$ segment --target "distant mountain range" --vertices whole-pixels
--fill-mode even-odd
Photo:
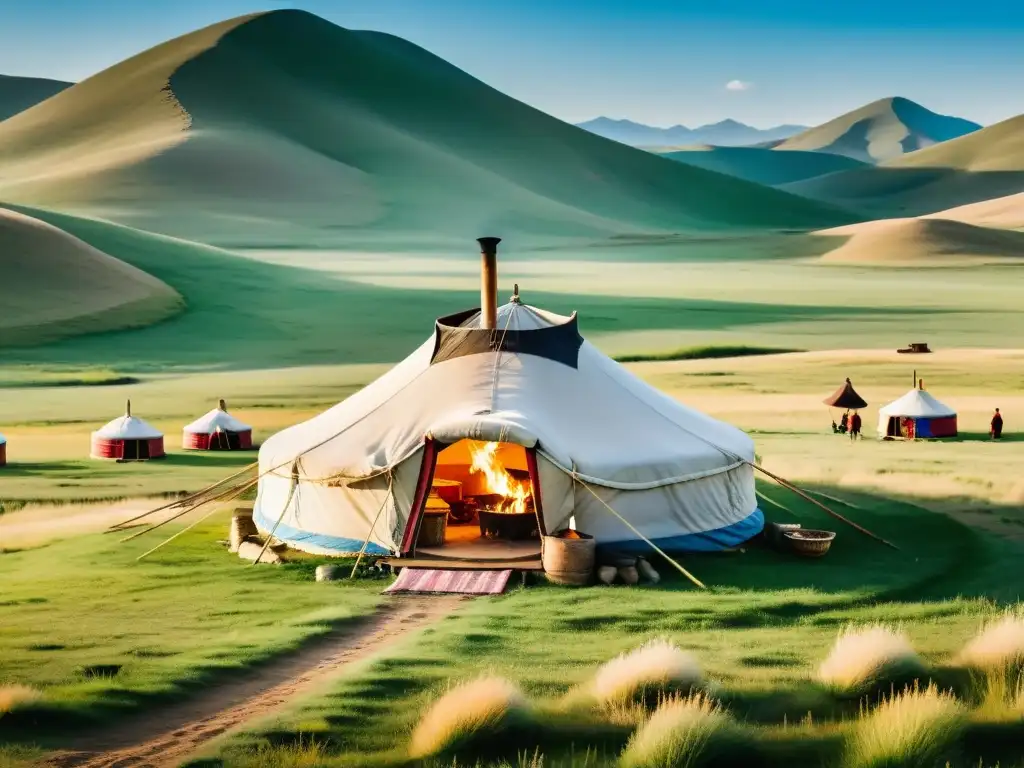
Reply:
[[[875,101],[781,142],[775,148],[781,150],[819,151],[842,155],[866,162],[878,163],[977,131],[981,125],[961,118],[937,114],[914,102],[902,97],[893,97]]]
[[[759,129],[731,119],[691,129],[682,125],[665,128],[654,127],[627,120],[618,120],[602,116],[576,125],[598,135],[632,146],[671,147],[699,144],[721,146],[746,146],[784,140],[807,130],[809,126],[793,125],[782,125],[765,129]]]
[[[71,86],[72,83],[40,78],[0,75],[0,121],[23,111]]]

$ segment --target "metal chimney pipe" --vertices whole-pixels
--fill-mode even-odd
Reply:
[[[477,239],[481,249],[481,328],[492,330],[496,328],[497,320],[497,246],[502,240],[496,237],[482,237]]]

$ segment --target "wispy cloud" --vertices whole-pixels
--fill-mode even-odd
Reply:
[[[753,87],[753,83],[736,79],[735,79],[728,82],[725,86],[726,89],[730,91],[745,91],[750,89]]]

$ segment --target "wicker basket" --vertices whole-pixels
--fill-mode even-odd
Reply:
[[[785,536],[794,552],[806,557],[822,557],[828,552],[836,535],[834,532],[820,530],[800,529],[785,532]]]
[[[595,563],[596,541],[592,536],[576,531],[578,538],[565,538],[559,535],[566,533],[562,531],[542,538],[542,563],[548,580],[557,584],[576,586],[587,585],[592,579]]]

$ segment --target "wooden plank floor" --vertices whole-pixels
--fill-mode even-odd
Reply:
[[[393,568],[418,568],[448,570],[502,570],[525,571],[543,571],[543,566],[540,558],[512,560],[461,560],[444,558],[424,557],[414,557],[399,558],[395,557],[381,558],[376,562],[388,565]]]

